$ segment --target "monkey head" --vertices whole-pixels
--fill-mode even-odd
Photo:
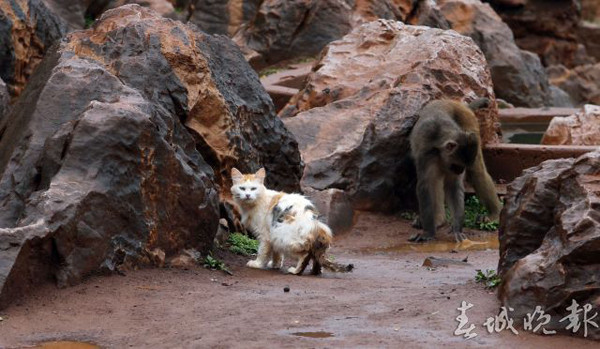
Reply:
[[[477,155],[479,146],[478,136],[472,132],[460,132],[443,142],[440,152],[442,161],[444,168],[457,175],[459,175],[464,172],[465,168],[472,166]]]

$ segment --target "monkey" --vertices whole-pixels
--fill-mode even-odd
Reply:
[[[498,219],[501,208],[501,203],[497,195],[494,183],[488,173],[483,159],[478,121],[472,111],[489,106],[490,101],[486,98],[481,98],[471,103],[468,107],[461,103],[449,100],[438,100],[430,102],[419,111],[417,121],[410,135],[411,154],[417,170],[417,196],[419,207],[419,219],[424,232],[410,236],[409,241],[422,242],[434,239],[437,228],[445,223],[444,201],[446,202],[453,218],[451,228],[457,242],[465,239],[462,229],[464,221],[464,176],[470,182],[479,198],[489,212],[488,219],[493,221]]]

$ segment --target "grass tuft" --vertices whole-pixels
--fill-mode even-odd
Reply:
[[[227,241],[230,245],[229,250],[234,253],[246,256],[255,255],[258,251],[259,242],[258,241],[240,233],[232,233],[229,237],[228,241]]]
[[[484,272],[482,270],[478,269],[476,271],[475,281],[479,283],[483,283],[487,289],[493,289],[497,287],[501,282],[501,278],[497,275],[495,270],[491,270],[489,269]]]

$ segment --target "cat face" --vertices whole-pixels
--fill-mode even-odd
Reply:
[[[232,170],[232,180],[233,184],[231,188],[231,192],[235,200],[247,203],[251,203],[257,200],[265,191],[264,181],[266,174],[264,168],[259,169],[255,174],[243,174],[234,167]]]

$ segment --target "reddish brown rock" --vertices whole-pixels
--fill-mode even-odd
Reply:
[[[600,105],[600,63],[592,65],[584,65],[569,69],[561,65],[553,66],[547,68],[548,77],[551,84],[557,86],[568,94],[575,105],[580,106],[584,104],[593,104]]]
[[[0,0],[0,77],[8,86],[9,91],[12,96],[18,96],[22,91],[28,79],[43,57],[48,48],[66,34],[68,27],[60,18],[52,13],[42,0],[13,1],[5,0]]]
[[[201,253],[193,249],[187,249],[183,250],[181,254],[173,258],[169,262],[169,266],[175,268],[188,269],[193,267],[199,265],[201,258]]]
[[[239,32],[235,39],[238,44],[256,52],[253,62],[253,66],[264,66],[273,64],[283,60],[305,56],[312,56],[318,54],[325,45],[332,41],[340,38],[351,30],[352,22],[352,7],[344,1],[330,0],[313,1],[299,0],[264,0],[254,20],[250,22],[245,30]]]
[[[527,0],[523,6],[515,7],[505,7],[497,1],[490,1],[497,12],[513,31],[516,41],[520,48],[533,52],[540,56],[544,66],[560,64],[570,67],[578,65],[594,63],[594,59],[587,54],[583,45],[583,41],[578,41],[577,34],[578,27],[581,22],[581,12],[579,0],[556,0],[552,1],[540,0]]]
[[[418,111],[432,99],[447,98],[469,102],[480,96],[494,100],[491,80],[483,54],[471,39],[452,31],[410,26],[394,21],[379,20],[356,28],[342,39],[331,43],[325,50],[320,60],[316,62],[305,88],[298,93],[281,113],[287,126],[297,137],[306,166],[303,178],[303,185],[319,190],[334,188],[344,190],[349,194],[355,208],[387,211],[404,206],[415,191],[410,182],[415,180],[408,169],[408,137]],[[497,108],[481,110],[479,117],[484,142],[497,142]]]
[[[175,6],[183,11],[185,19],[195,24],[205,32],[213,34],[220,34],[232,36],[243,26],[254,19],[261,5],[264,1],[258,0],[174,0]]]
[[[71,29],[82,29],[89,26],[107,10],[129,4],[137,4],[141,6],[147,7],[152,9],[163,16],[175,17],[173,6],[169,0],[80,0],[76,1],[54,0],[43,0],[50,10],[68,24]]]
[[[304,192],[310,199],[317,209],[319,214],[319,219],[329,226],[335,235],[344,233],[350,231],[354,223],[354,217],[355,217],[351,202],[348,196],[344,191],[337,189],[329,189],[322,191],[318,191],[311,188],[305,188]]]
[[[380,18],[400,20],[405,20],[413,8],[415,1],[405,0],[360,0],[356,1],[338,0],[265,0],[261,4],[256,15],[235,37],[236,43],[245,49],[245,55],[254,67],[261,68],[285,60],[302,57],[316,56],[329,42],[339,39],[350,31],[354,26]]]
[[[566,117],[553,118],[548,127],[540,143],[550,145],[600,145],[600,106],[592,105],[586,105],[576,114]]]
[[[595,58],[596,62],[600,62],[600,20],[596,23],[589,23],[585,22],[581,23],[579,27],[577,33],[579,43],[580,42],[585,46],[587,54]]]
[[[600,3],[596,0],[581,0],[581,8],[582,18],[587,21],[592,22],[600,22]]]
[[[575,299],[580,305],[591,304],[594,310],[590,316],[600,307],[598,295],[600,288],[600,255],[598,251],[600,236],[600,152],[594,152],[575,159],[549,160],[536,167],[527,170],[509,185],[504,208],[501,216],[499,233],[500,243],[500,260],[498,269],[502,280],[498,295],[503,305],[511,308],[510,317],[519,322],[538,305],[551,317],[551,322],[544,327],[548,330],[565,331],[567,323],[558,321],[569,314],[568,308]],[[588,325],[588,338],[600,340],[600,329]],[[583,327],[575,334],[583,337]]]
[[[267,167],[269,187],[298,190],[301,167],[296,142],[273,112],[273,107],[256,74],[230,39],[210,36],[182,23],[162,18],[154,12],[136,5],[129,5],[105,12],[91,30],[72,32],[45,57],[19,100],[0,126],[0,251],[0,306],[5,306],[16,296],[26,293],[36,283],[54,278],[61,285],[70,285],[93,273],[139,264],[162,264],[190,248],[205,251],[211,247],[219,221],[218,182],[226,191],[230,165],[249,171],[262,166]]]
[[[0,123],[1,123],[4,116],[4,115],[8,113],[9,109],[10,96],[6,85],[2,79],[0,79]]]
[[[108,4],[104,10],[115,8],[125,5],[130,4],[137,4],[141,6],[147,7],[158,13],[160,15],[166,17],[174,16],[175,9],[171,3],[167,0],[111,0]]]
[[[478,0],[442,0],[437,2],[441,14],[449,23],[451,28],[464,35],[471,37],[479,46],[485,55],[491,72],[495,92],[497,96],[517,106],[534,107],[553,105],[547,77],[539,59],[532,53],[520,50],[515,43],[511,30],[501,19],[488,4],[484,4]]]
[[[353,7],[355,15],[354,16],[355,22],[354,26],[379,19],[396,19],[402,21],[406,21],[410,16],[419,1],[415,0],[356,0]]]

